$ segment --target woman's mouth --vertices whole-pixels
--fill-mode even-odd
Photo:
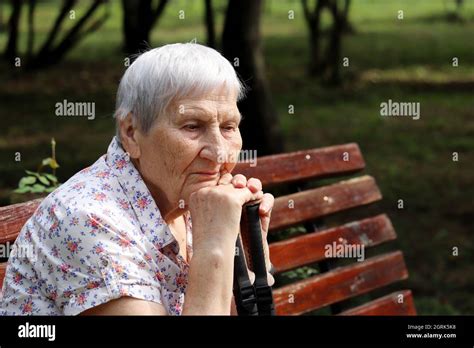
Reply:
[[[202,172],[198,172],[194,173],[205,179],[213,179],[219,176],[219,172],[215,171],[206,171]]]
[[[197,172],[194,174],[207,175],[211,176],[219,174],[219,171],[199,171],[201,172]]]

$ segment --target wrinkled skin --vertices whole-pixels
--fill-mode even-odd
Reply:
[[[182,233],[182,214],[189,209],[193,220],[193,249],[199,248],[221,238],[217,230],[230,226],[239,226],[242,205],[246,202],[257,199],[261,201],[260,210],[262,225],[263,240],[266,241],[269,223],[274,201],[272,194],[263,194],[261,182],[253,177],[248,179],[241,175],[231,176],[234,165],[242,146],[242,140],[238,126],[241,118],[237,105],[236,95],[226,94],[224,90],[217,90],[197,98],[185,98],[172,103],[167,114],[159,117],[146,135],[133,125],[130,114],[121,124],[122,143],[144,180],[166,221],[178,234]],[[234,227],[225,238],[236,238],[237,232]],[[265,241],[268,269],[270,266],[268,245]],[[269,282],[274,283],[273,278],[269,274]]]

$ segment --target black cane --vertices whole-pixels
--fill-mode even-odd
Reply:
[[[238,315],[275,315],[272,293],[272,288],[268,285],[267,274],[259,213],[259,203],[256,204],[246,205],[243,207],[245,216],[243,216],[241,227],[244,241],[248,250],[247,254],[250,258],[249,262],[246,262],[245,253],[240,236],[237,238],[235,259],[234,266],[234,293]],[[247,270],[247,263],[255,274],[255,280],[253,286],[250,282]]]

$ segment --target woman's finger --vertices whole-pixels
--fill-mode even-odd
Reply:
[[[235,187],[234,185],[230,184],[230,186],[233,190],[233,194],[237,196],[238,198],[241,206],[242,206],[247,203],[253,201],[261,201],[264,195],[263,191],[252,192],[252,191],[245,186],[241,188]]]
[[[274,204],[274,197],[273,195],[269,193],[265,193],[263,197],[262,201],[259,208],[259,214],[261,218],[264,217],[270,213],[273,208]]]
[[[267,274],[267,282],[269,286],[273,286],[275,282],[275,280],[272,274],[268,273]]]
[[[262,234],[264,238],[266,238],[268,233],[269,226],[271,215],[271,211],[270,214],[265,216],[261,217],[261,222]]]
[[[267,274],[267,282],[269,286],[273,286],[275,282],[275,280],[272,274],[268,273]],[[247,267],[250,282],[252,283],[250,284],[254,284],[255,278],[255,273],[249,269]]]
[[[225,185],[230,184],[233,178],[232,174],[228,173],[224,173],[220,178],[218,182],[218,185]]]
[[[247,186],[247,180],[245,176],[241,174],[236,174],[232,179],[232,181],[231,181],[235,188],[242,188]],[[255,192],[257,191],[253,191],[251,192]]]
[[[251,178],[247,180],[247,186],[252,192],[256,192],[262,190],[262,184],[260,180],[255,178]]]

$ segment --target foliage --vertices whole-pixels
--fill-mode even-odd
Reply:
[[[52,157],[44,158],[41,163],[37,172],[33,172],[25,169],[27,175],[21,178],[19,182],[18,187],[14,192],[22,194],[29,193],[49,193],[56,189],[59,185],[55,172],[59,165],[56,160],[55,155],[55,147],[56,143],[53,137],[51,141],[52,151]],[[42,172],[44,167],[48,167],[52,169],[53,173],[46,173]]]

